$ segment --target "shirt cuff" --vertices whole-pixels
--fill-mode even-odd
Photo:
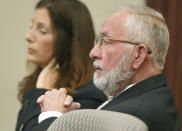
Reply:
[[[59,117],[63,115],[62,113],[54,111],[46,111],[48,112],[43,112],[39,115],[38,119],[38,123],[41,123],[42,121],[51,117]]]

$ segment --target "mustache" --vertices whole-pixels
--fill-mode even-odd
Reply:
[[[102,70],[104,70],[104,68],[102,64],[100,63],[102,62],[100,62],[97,60],[93,62],[93,66],[101,69]]]

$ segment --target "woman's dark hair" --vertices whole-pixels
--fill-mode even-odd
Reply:
[[[92,79],[93,71],[94,71],[91,59],[89,57],[89,53],[93,46],[94,41],[95,37],[95,34],[92,21],[91,16],[87,7],[81,2],[77,0],[40,0],[36,5],[35,9],[40,9],[45,8],[48,10],[52,25],[54,29],[56,36],[54,50],[54,56],[59,67],[60,77],[56,84],[56,88],[65,87],[67,88],[69,95],[75,92],[77,88],[85,84],[89,83]],[[42,69],[38,66],[34,71],[34,72],[24,78],[19,84],[20,87],[18,97],[21,103],[23,103],[24,92],[31,88],[35,88],[37,79]]]

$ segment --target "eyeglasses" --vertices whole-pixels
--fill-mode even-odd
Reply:
[[[108,41],[110,40],[111,41],[116,41],[128,44],[136,45],[140,45],[140,43],[138,42],[132,42],[125,40],[120,40],[106,37],[106,36],[103,35],[105,34],[101,34],[99,37],[97,34],[95,41],[94,40],[94,45],[98,44],[99,46],[100,47],[104,45],[105,45],[112,43]],[[146,48],[148,49],[147,53],[150,54],[152,53],[152,50],[148,47]]]

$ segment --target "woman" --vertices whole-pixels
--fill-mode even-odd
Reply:
[[[74,100],[80,103],[82,108],[95,108],[97,107],[106,100],[105,95],[100,91],[94,87],[91,81],[93,72],[92,62],[89,58],[89,52],[93,46],[94,36],[95,38],[91,17],[87,8],[84,4],[77,0],[41,0],[36,4],[34,15],[32,19],[32,26],[30,30],[26,36],[26,40],[28,41],[28,54],[27,61],[30,63],[34,63],[36,66],[35,70],[29,75],[24,78],[19,84],[20,87],[18,97],[22,105],[22,109],[20,110],[17,123],[16,130],[17,131],[21,130],[28,131],[36,129],[38,125],[37,120],[40,113],[40,107],[36,102],[38,97],[43,94],[50,89],[64,87],[66,88],[69,94],[73,96]]]

